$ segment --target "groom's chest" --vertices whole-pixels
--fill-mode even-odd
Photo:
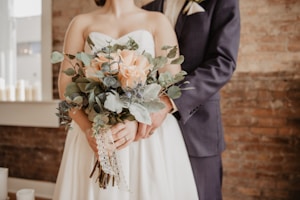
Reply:
[[[209,15],[205,12],[200,12],[188,16],[180,15],[179,16],[176,24],[175,29],[177,35],[180,52],[185,57],[185,61],[181,67],[188,72],[194,71],[194,67],[199,66],[203,61],[204,56],[209,40],[211,25],[211,20]]]

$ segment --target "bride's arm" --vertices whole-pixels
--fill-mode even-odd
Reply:
[[[76,16],[72,21],[67,29],[64,41],[63,52],[69,54],[75,55],[75,54],[84,50],[84,45],[85,41],[84,36],[84,18],[81,16]],[[78,124],[81,129],[85,134],[88,141],[93,151],[97,152],[96,143],[94,137],[92,137],[92,129],[91,131],[92,123],[88,119],[87,115],[81,110],[74,109],[69,112],[69,116]],[[65,99],[64,93],[67,85],[72,81],[71,77],[63,73],[63,71],[73,66],[72,65],[67,57],[61,64],[61,65],[58,77],[58,86],[60,99]]]
[[[155,20],[154,34],[155,46],[155,52],[156,56],[166,56],[167,52],[166,51],[161,49],[162,47],[166,45],[171,46],[178,46],[177,38],[174,30],[166,16],[161,13],[155,13],[155,18],[153,17]],[[160,73],[168,71],[172,73],[173,75],[176,74],[181,71],[181,66],[177,64],[169,64],[169,63],[159,70]],[[179,55],[179,50],[175,53],[177,53],[176,57],[180,56]]]
[[[159,13],[154,13],[153,17],[151,17],[155,25],[153,28],[155,44],[155,53],[157,57],[161,55],[166,56],[166,51],[161,49],[163,45],[178,46],[176,35],[173,28],[167,18],[163,14]],[[152,124],[148,125],[139,123],[138,131],[135,141],[140,139],[149,137],[153,132],[157,128],[161,125],[165,118],[166,118],[167,114],[171,112],[173,108],[171,101],[168,96],[162,96],[161,101],[165,104],[165,108],[158,112],[151,114]],[[160,73],[168,71],[173,75],[181,71],[181,66],[173,64],[167,64],[159,70],[159,74]],[[179,56],[179,49],[177,52],[177,56]]]

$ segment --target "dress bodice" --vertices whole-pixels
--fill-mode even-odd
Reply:
[[[132,38],[139,46],[139,47],[137,51],[140,52],[140,53],[144,51],[154,56],[155,52],[154,41],[152,34],[148,31],[143,29],[141,29],[139,30],[132,31],[118,38],[114,38],[108,35],[104,34],[100,32],[91,32],[89,35],[90,40],[94,43],[95,46],[91,48],[88,44],[88,42],[85,43],[85,52],[90,53],[91,53],[95,52],[101,48],[107,46],[110,41],[111,46],[117,43],[122,45],[124,44],[129,40],[127,39]]]

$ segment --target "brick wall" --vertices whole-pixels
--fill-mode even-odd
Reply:
[[[299,199],[300,193],[300,115],[300,76],[294,73],[286,72],[274,72],[272,73],[240,73],[233,77],[231,81],[222,91],[222,108],[225,133],[225,138],[227,142],[227,149],[224,154],[224,195],[226,200],[237,200],[241,199],[245,200],[260,199],[276,200],[287,199]]]
[[[288,70],[295,71],[295,66],[300,64],[300,47],[299,43],[300,39],[300,25],[299,21],[300,17],[300,0],[240,0],[241,19],[242,23],[241,38],[241,47],[239,53],[238,71],[243,72],[263,72],[286,71]]]
[[[294,200],[299,199],[300,193],[300,93],[300,23],[300,0],[254,0],[250,1],[240,0],[242,23],[242,31],[241,44],[237,71],[230,82],[222,89],[222,109],[227,149],[224,154],[224,200]],[[0,166],[10,167],[10,176],[15,177],[56,182],[55,181],[61,157],[66,133],[63,128],[56,129],[0,126]],[[93,6],[93,1],[69,0],[62,1],[58,0],[53,0],[53,50],[61,50],[65,31],[68,24],[74,15],[91,10]],[[54,83],[57,81],[58,66],[53,66],[53,74]],[[54,95],[57,99],[57,85],[54,84]]]

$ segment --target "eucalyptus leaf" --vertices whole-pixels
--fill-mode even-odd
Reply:
[[[101,70],[103,73],[111,71],[110,70],[110,64],[107,62],[103,63],[101,66]]]
[[[97,104],[99,108],[99,112],[103,111],[103,106],[100,99],[98,99],[100,98],[96,96],[95,99]]]
[[[85,75],[85,72],[83,68],[83,67],[80,66],[78,69],[78,74],[82,77],[86,76]]]
[[[179,57],[171,61],[171,64],[179,64],[179,65],[183,63],[184,61],[184,56],[180,55]]]
[[[89,104],[89,109],[91,109],[92,108],[94,103],[96,102],[95,98],[95,94],[94,91],[91,91],[89,94],[88,100]]]
[[[64,59],[64,55],[61,53],[57,51],[53,51],[55,52],[52,52],[51,57],[51,63],[54,64],[62,62]]]
[[[127,43],[126,44],[127,49],[130,50],[137,50],[139,47],[138,43],[133,39],[130,37],[129,38],[129,39]]]
[[[153,83],[154,84],[146,85],[144,88],[143,97],[145,101],[149,101],[155,99],[157,99],[160,91],[161,91],[162,88],[161,87],[159,84]]]
[[[183,71],[181,71],[174,76],[174,82],[177,83],[183,80],[184,80],[184,79],[187,74],[187,72],[186,72],[182,70]]]
[[[68,57],[68,58],[72,60],[76,58],[77,57],[71,54],[66,54],[64,55]]]
[[[87,83],[91,82],[88,78],[84,77],[80,77],[76,79],[76,83]]]
[[[65,97],[67,98],[65,98],[67,103],[70,104],[72,103],[72,99],[68,96]]]
[[[90,66],[91,58],[87,53],[81,52],[79,53],[77,53],[76,56],[77,59],[83,62],[84,66]]]
[[[111,87],[115,85],[117,82],[116,78],[112,76],[107,76],[105,77],[104,77],[103,81],[104,85],[108,86],[106,87]]]
[[[129,106],[129,110],[130,112],[135,118],[138,122],[150,125],[152,123],[151,119],[150,114],[146,108],[140,104],[136,103],[133,103]]]
[[[162,102],[158,100],[157,101],[153,101],[147,102],[142,103],[143,106],[151,113],[157,112],[163,109],[164,107],[165,109],[165,104]]]
[[[153,63],[153,59],[154,59],[152,55],[150,53],[144,52],[143,51],[143,56],[145,56],[147,58],[149,63]]]
[[[135,117],[129,113],[125,113],[127,114],[122,114],[120,117],[121,121],[123,121],[127,120],[131,121],[135,120]]]
[[[111,49],[111,52],[117,52],[117,50],[121,50],[126,49],[126,46],[125,45],[115,44],[114,44]]]
[[[75,104],[80,105],[81,105],[83,101],[83,97],[82,96],[78,96],[74,98],[73,101]]]
[[[87,90],[86,89],[86,85],[89,83],[77,83],[77,85],[81,91],[82,92],[86,93],[89,91]]]
[[[154,70],[156,70],[164,66],[168,61],[166,57],[158,56],[160,57],[155,57],[157,58],[153,59],[153,63],[152,63],[154,67],[153,71]]]
[[[78,86],[77,88],[77,84],[73,82],[70,82],[67,86],[65,92],[65,97],[69,96],[73,96],[71,95],[75,93],[79,93],[81,92],[79,88]]]
[[[167,58],[171,58],[170,59],[175,57],[177,52],[177,47],[175,46],[168,52],[167,57]]]
[[[168,87],[167,95],[172,99],[176,99],[180,97],[181,95],[181,89],[177,86],[174,85],[172,86],[169,88]]]
[[[167,72],[162,73],[160,74],[158,79],[159,83],[162,87],[165,87],[172,82],[173,82],[173,78],[171,73],[167,71]]]
[[[96,73],[96,77],[100,80],[102,80],[105,76],[105,74],[101,71],[97,71]]]
[[[166,45],[161,48],[163,50],[168,50],[172,48],[172,46]]]
[[[108,123],[109,119],[105,114],[97,114],[94,118],[93,122],[98,125],[102,126]]]
[[[93,82],[86,84],[85,89],[85,91],[89,91],[95,89],[93,88],[97,87],[98,84],[96,82]]]
[[[92,123],[98,114],[94,109],[86,109],[85,111],[88,115],[89,122],[90,120]]]
[[[63,71],[66,75],[71,76],[75,75],[76,73],[76,72],[73,68],[69,68]]]
[[[90,37],[89,35],[87,38],[87,42],[91,48],[92,49],[95,45],[91,38]]]

